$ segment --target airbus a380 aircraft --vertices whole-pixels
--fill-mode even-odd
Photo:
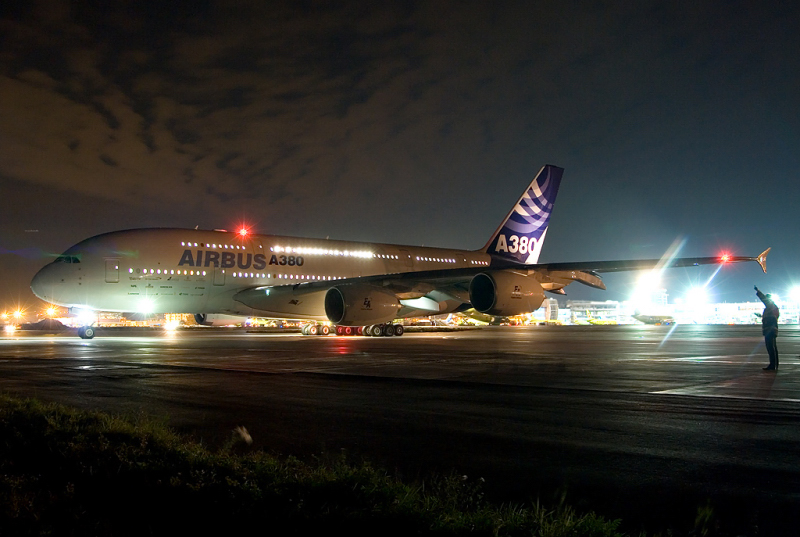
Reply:
[[[136,229],[96,235],[73,246],[37,273],[30,286],[40,299],[69,308],[122,312],[165,313],[194,313],[201,322],[208,313],[307,320],[310,333],[328,333],[330,326],[317,321],[331,321],[339,333],[365,333],[371,335],[402,335],[402,326],[391,324],[397,318],[457,312],[472,308],[488,315],[511,316],[539,309],[545,298],[544,292],[564,294],[563,288],[574,282],[605,290],[598,273],[652,268],[664,265],[663,259],[537,264],[564,169],[549,164],[540,171],[482,250],[474,251],[225,232],[178,229]],[[757,261],[765,272],[768,250],[756,257],[732,257],[673,258],[665,266],[676,267],[727,262]],[[87,339],[95,336],[92,327],[82,327],[78,334]]]

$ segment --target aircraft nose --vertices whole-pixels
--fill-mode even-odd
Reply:
[[[45,301],[50,302],[52,301],[53,279],[52,274],[51,267],[48,265],[39,270],[33,278],[31,282],[31,290],[37,297]]]

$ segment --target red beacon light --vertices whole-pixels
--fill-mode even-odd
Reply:
[[[243,228],[240,229],[238,233],[241,237],[246,237],[248,234],[249,233],[247,229],[243,227]]]
[[[731,260],[731,256],[728,254],[726,253],[721,255],[720,260],[721,263],[727,263]]]

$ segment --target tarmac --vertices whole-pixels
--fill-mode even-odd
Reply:
[[[800,326],[782,324],[778,342],[782,362],[778,372],[761,371],[767,360],[759,326],[562,326],[494,327],[471,331],[411,333],[393,338],[315,336],[222,329],[183,329],[171,334],[159,331],[100,330],[94,340],[81,340],[73,335],[21,332],[0,338],[0,391],[120,414],[154,416],[213,448],[230,444],[235,427],[246,426],[255,443],[249,448],[302,457],[344,452],[355,459],[365,458],[406,479],[423,479],[432,472],[465,475],[467,480],[483,480],[487,495],[498,501],[560,501],[613,518],[621,517],[628,531],[691,527],[699,510],[709,507],[722,526],[736,528],[741,534],[780,535],[799,526],[800,512]]]

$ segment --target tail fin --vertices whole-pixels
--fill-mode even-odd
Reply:
[[[548,227],[550,216],[564,170],[556,166],[546,165],[539,172],[484,248],[485,252],[491,255],[527,264],[537,263]]]

